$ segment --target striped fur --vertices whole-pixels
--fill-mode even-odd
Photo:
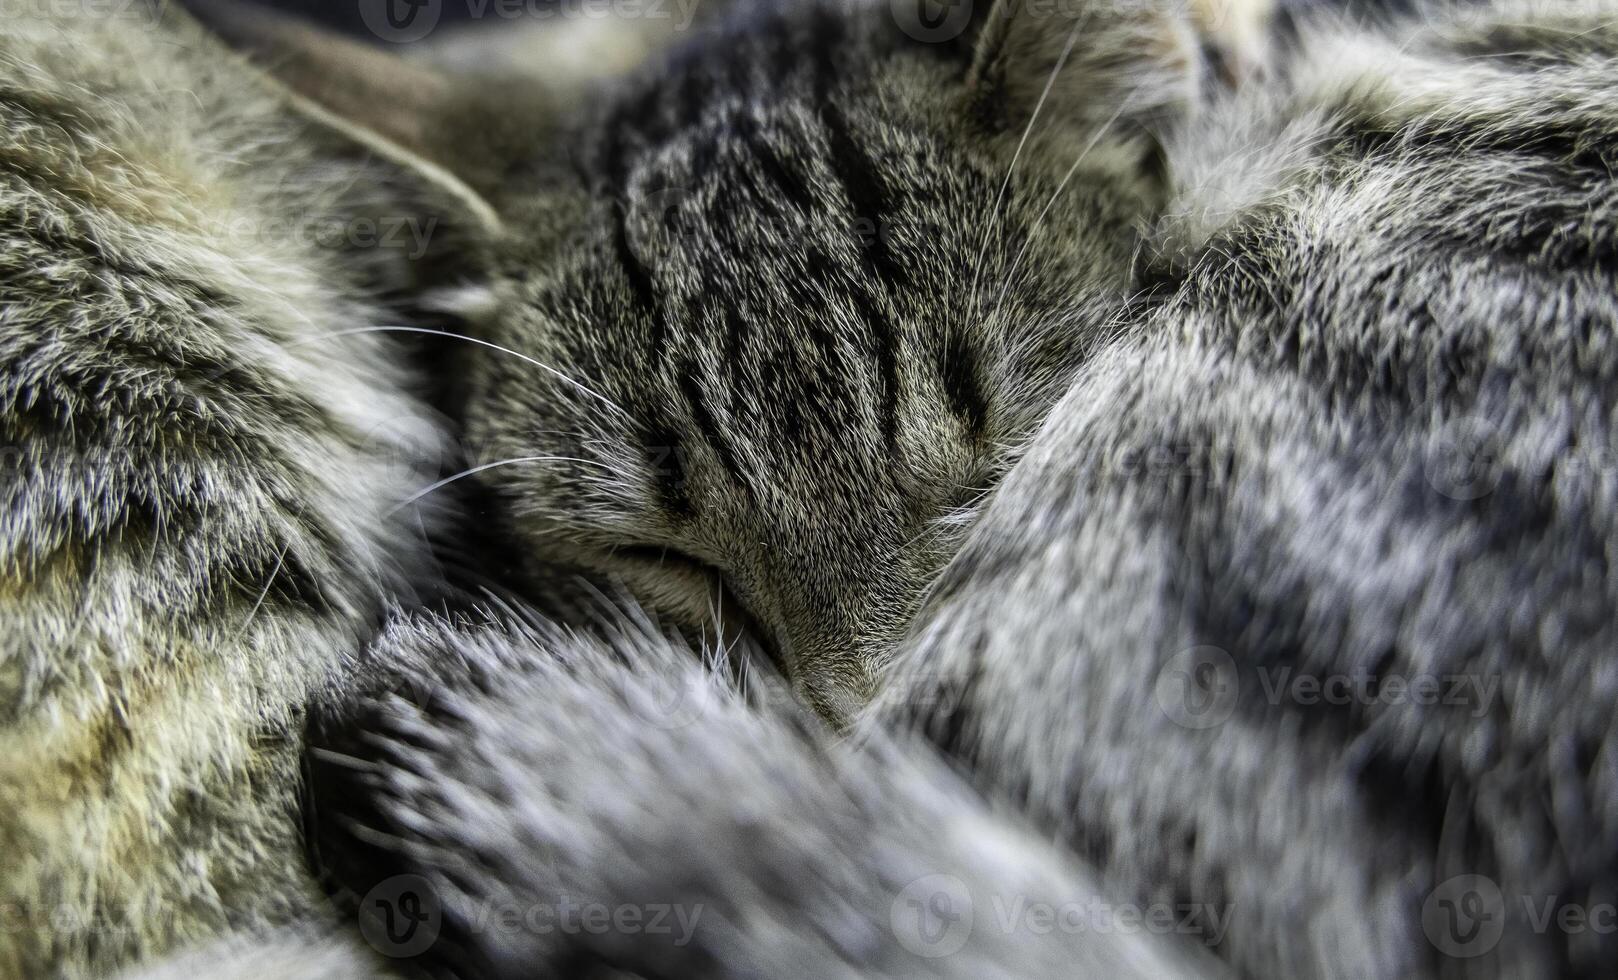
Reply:
[[[516,232],[507,251],[502,311],[484,336],[557,369],[545,376],[520,359],[487,352],[468,368],[467,434],[480,465],[527,459],[485,473],[535,554],[626,578],[645,600],[690,628],[701,627],[718,580],[755,622],[809,703],[840,725],[871,695],[885,656],[954,543],[950,518],[996,481],[1008,449],[1030,433],[1088,351],[1107,336],[1133,288],[1133,259],[1161,189],[1141,164],[1151,144],[1137,123],[1076,116],[1053,104],[1007,184],[1033,106],[996,59],[976,68],[956,51],[908,39],[886,7],[813,4],[743,8],[585,111],[564,161],[537,155],[488,193]],[[1089,143],[1087,156],[1059,194],[1070,148]],[[1118,39],[1104,31],[1085,40],[1072,60],[1078,71],[1090,47]],[[1181,40],[1170,21],[1161,43]]]
[[[878,711],[884,727],[917,728],[973,769],[985,790],[1023,800],[1029,813],[1137,895],[1194,895],[1235,910],[1222,953],[1248,976],[1598,977],[1609,974],[1618,948],[1611,930],[1546,925],[1544,908],[1610,909],[1618,882],[1618,736],[1614,730],[1617,489],[1613,459],[1618,281],[1613,86],[1618,77],[1618,9],[1508,6],[1388,30],[1306,36],[1291,79],[1223,108],[1171,155],[1182,184],[1164,225],[1152,309],[1088,366],[989,506],[931,602]],[[1461,876],[1483,876],[1491,890],[1457,934],[1490,921],[1495,939],[1446,946],[1445,916],[1463,913]],[[1177,676],[1200,656],[1219,716],[1187,719]],[[1287,683],[1365,680],[1369,694],[1333,701]],[[1441,686],[1427,701],[1399,691],[1421,679]]]
[[[296,122],[286,98],[179,26],[207,55],[146,75],[152,35],[78,34],[108,48],[112,87],[151,77],[150,103],[120,90],[98,129],[93,72],[65,114],[29,87],[69,42],[4,31],[15,121],[95,137],[20,141],[1,174],[30,321],[6,319],[7,424],[29,452],[4,610],[20,625],[0,834],[32,863],[2,879],[6,901],[123,909],[136,930],[0,932],[0,970],[86,972],[239,927],[296,919],[318,934],[287,811],[302,711],[323,685],[342,691],[317,711],[308,820],[318,861],[378,948],[369,889],[408,872],[448,904],[441,940],[408,965],[442,975],[883,976],[1221,975],[1188,937],[1014,929],[997,917],[1018,900],[1214,908],[1223,925],[1200,936],[1239,976],[1596,977],[1613,959],[1610,933],[1534,928],[1526,909],[1614,901],[1613,552],[1611,91],[1617,72],[1613,5],[1464,8],[1382,26],[1310,25],[1260,83],[1217,56],[1216,7],[1093,2],[1053,26],[1035,4],[992,4],[954,44],[917,43],[886,4],[744,4],[565,116],[559,100],[427,98],[428,115],[377,127],[487,202],[489,295],[460,291],[471,343],[442,359],[484,521],[518,551],[534,603],[571,572],[620,581],[664,628],[572,611],[550,624],[504,607],[450,618],[404,613],[350,666],[415,545],[385,519],[415,477],[348,432],[355,419],[418,411],[394,356],[360,338],[335,359],[292,356],[307,331],[387,316],[374,291],[413,275],[374,253],[331,262],[282,242],[269,291],[252,256],[226,254],[196,290],[185,233],[131,265],[113,247],[170,208],[190,217],[224,176],[292,170],[296,192],[249,182],[260,214],[312,196],[343,212],[401,194],[396,168],[326,168],[330,131]],[[488,926],[481,912],[545,908],[570,895],[618,908],[666,901],[712,912],[681,946],[623,929],[575,935]],[[1447,954],[1431,910],[1454,875],[1483,875],[1501,894],[1505,938],[1473,958]],[[959,949],[940,955],[905,915],[937,916],[936,877],[957,883],[980,917]],[[162,328],[128,338],[123,305],[74,330],[48,317],[66,281],[78,312],[112,281]],[[1270,693],[1279,672],[1367,680],[1375,697],[1334,705]],[[1472,702],[1423,704],[1382,697],[1409,678],[1472,679]],[[45,464],[64,443],[163,484]],[[364,970],[353,942],[316,948],[309,972]],[[98,415],[85,404],[134,378],[147,399]],[[75,156],[111,146],[127,190]],[[180,107],[177,92],[231,92],[231,109]],[[771,691],[783,677],[846,741]],[[1209,723],[1172,699],[1177,690],[1229,710]],[[382,112],[321,83],[340,113]],[[48,358],[38,371],[40,337],[96,369]],[[130,571],[171,540],[158,576]],[[267,132],[304,149],[266,159]]]
[[[310,701],[341,686],[388,596],[400,593],[424,559],[417,523],[389,517],[389,507],[423,481],[416,460],[433,458],[443,437],[397,350],[377,337],[340,333],[393,320],[380,295],[411,281],[407,249],[324,247],[298,232],[394,214],[411,200],[390,174],[334,147],[301,121],[278,89],[183,17],[160,24],[136,4],[112,18],[8,13],[0,28],[0,342],[0,725],[0,976],[101,975],[117,965],[236,928],[315,915],[320,900],[304,866],[295,817],[302,719]]]
[[[1016,145],[1017,86],[994,86],[996,59],[910,46],[873,13],[745,15],[589,114],[572,186],[559,166],[520,226],[550,247],[513,253],[506,312],[489,334],[558,368],[593,394],[491,355],[474,372],[467,421],[486,462],[555,454],[572,462],[507,465],[486,473],[537,554],[621,574],[650,604],[700,617],[717,577],[822,716],[845,721],[895,657],[869,729],[918,731],[1103,873],[1112,894],[1134,901],[1207,901],[1233,912],[1220,954],[1251,976],[1597,976],[1612,957],[1610,934],[1533,927],[1527,908],[1608,908],[1615,875],[1609,578],[1612,282],[1610,6],[1468,9],[1380,27],[1310,26],[1267,83],[1210,101],[1189,121],[1161,86],[1139,101],[1065,103],[996,197]],[[1505,938],[1466,959],[1440,942],[1446,881],[1478,874],[1501,891]],[[1177,720],[1166,698],[1183,655],[1213,647],[1236,695],[1231,719],[1207,728]],[[1371,698],[1335,707],[1266,692],[1282,672],[1371,682]],[[929,600],[929,583],[951,554],[951,494],[1009,469]],[[1461,703],[1384,702],[1384,684],[1469,681]],[[863,242],[848,232],[855,217],[886,215],[930,225],[927,235]],[[1161,136],[1170,186],[1155,187],[1146,132]],[[1022,457],[1017,448],[1069,377],[1074,383]],[[1110,90],[1057,77],[1054,99]],[[1089,143],[1112,114],[1133,125]],[[1066,167],[1082,156],[1080,176],[1054,195]],[[644,465],[672,446],[675,468]]]

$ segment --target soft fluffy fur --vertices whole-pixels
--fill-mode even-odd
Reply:
[[[1610,906],[1618,873],[1615,619],[1614,323],[1614,84],[1618,46],[1610,7],[1521,15],[1509,8],[1388,36],[1322,37],[1300,54],[1292,84],[1227,105],[1170,158],[1181,176],[1150,313],[1090,364],[991,503],[922,617],[926,627],[902,655],[881,715],[888,724],[915,724],[1107,870],[1111,882],[1143,894],[1192,894],[1236,909],[1225,955],[1255,976],[1600,976],[1618,951],[1611,933],[1532,929],[1525,905]],[[1475,959],[1446,958],[1423,935],[1422,905],[1441,883],[1460,874],[1487,875],[1503,893],[1508,927],[1498,948]],[[1229,719],[1212,727],[1177,725],[1162,685],[1200,655]],[[1335,706],[1270,695],[1280,672],[1371,679],[1371,698]],[[1392,681],[1427,677],[1476,683],[1457,703],[1378,702]]]
[[[263,89],[270,119],[314,118],[309,145],[336,146],[334,129],[388,157],[386,186],[428,189],[408,210],[462,214],[490,247],[484,288],[437,294],[468,315],[450,399],[493,522],[521,547],[529,599],[567,567],[618,579],[664,622],[708,638],[708,672],[661,631],[565,604],[566,627],[498,607],[449,619],[400,615],[354,674],[314,667],[297,684],[151,717],[154,732],[189,731],[213,709],[247,716],[206,747],[292,755],[251,735],[286,730],[318,676],[346,689],[315,726],[310,840],[346,907],[393,874],[419,873],[452,912],[415,966],[448,974],[1012,976],[1210,972],[1192,951],[1202,937],[1241,975],[1592,976],[1614,956],[1612,935],[1527,930],[1522,903],[1613,901],[1618,784],[1613,767],[1612,179],[1613,8],[1488,9],[1380,29],[1304,25],[1297,49],[1259,82],[1201,55],[1208,23],[1165,5],[1096,3],[1052,29],[1034,6],[994,5],[955,44],[915,44],[885,5],[745,7],[570,115],[552,89],[470,99],[453,74],[406,72],[405,103],[376,114],[305,36],[273,34],[260,55],[334,116]],[[1229,921],[1205,936],[997,932],[994,898],[1084,902],[1099,892],[1116,902],[1211,905]],[[611,904],[682,903],[711,910],[689,947],[654,936],[491,931],[464,910],[552,903],[568,895]],[[297,579],[328,598],[294,652],[340,665],[377,594],[328,534],[315,552],[274,523],[246,539],[310,563]],[[161,847],[149,864],[70,852],[73,812],[32,832],[54,848],[23,883],[38,892],[132,870],[152,896],[226,893],[231,874]],[[1505,896],[1506,941],[1477,959],[1446,957],[1423,931],[1423,904],[1455,874],[1488,875]],[[1317,703],[1267,696],[1282,667],[1313,676],[1475,678],[1485,693],[1461,704]],[[30,965],[101,965],[271,915],[244,898],[205,906],[138,945],[10,943]],[[956,878],[981,917],[959,952],[926,957],[905,929],[910,885]],[[150,834],[238,812],[223,791],[166,822],[147,816],[177,780],[133,771],[129,791],[84,811]],[[327,452],[284,477],[259,452],[245,473],[300,491],[300,514],[325,515],[323,484],[358,448],[289,427]],[[285,769],[248,808],[283,847],[229,851],[263,881],[289,880]],[[386,470],[339,516],[375,549],[399,474]],[[310,277],[365,269],[342,309],[375,324],[363,284],[423,275],[303,258]],[[775,690],[755,643],[822,718],[860,734],[843,746]],[[307,397],[399,397],[391,375],[326,384]],[[976,801],[915,736],[947,755],[993,802]],[[297,623],[294,600],[259,585],[274,623]],[[136,406],[117,430],[179,424]],[[60,779],[36,750],[19,773]],[[280,664],[231,656],[228,644],[203,665]],[[224,532],[213,522],[187,525],[184,544]]]
[[[321,795],[325,779],[364,787],[369,819],[356,828],[341,827],[328,815],[319,845],[339,870],[353,869],[357,851],[375,849],[396,874],[401,860],[427,877],[442,909],[444,941],[416,962],[464,976],[565,976],[611,969],[638,976],[769,977],[1013,977],[1079,975],[1170,978],[1218,974],[1208,958],[1116,921],[1114,909],[1083,872],[1005,814],[995,814],[919,746],[876,741],[857,748],[829,745],[817,725],[737,693],[723,666],[713,672],[681,647],[630,621],[601,641],[505,618],[491,621],[420,619],[394,624],[376,648],[397,673],[394,688],[373,697],[356,738],[327,744],[317,767],[317,798],[344,806],[340,794]],[[647,925],[660,908],[671,908],[664,931],[546,929],[566,901],[642,911]],[[1042,937],[997,922],[1018,904],[1083,907],[1085,930]],[[936,933],[962,917],[971,939],[953,947]],[[958,904],[917,917],[942,890]],[[347,878],[357,893],[379,879]]]
[[[333,334],[393,319],[377,295],[410,282],[408,249],[324,247],[298,233],[423,207],[392,168],[374,167],[301,122],[276,87],[186,20],[174,18],[160,32],[140,5],[116,19],[7,13],[0,35],[0,437],[7,456],[0,494],[0,718],[6,747],[0,761],[0,909],[0,975],[94,972],[244,925],[309,915],[316,909],[296,830],[296,789],[303,707],[320,691],[340,687],[383,604],[423,562],[418,525],[388,518],[389,507],[423,481],[415,463],[442,438],[431,413],[410,394],[398,349],[373,336]]]
[[[916,727],[1106,872],[1114,893],[1139,900],[1210,899],[1234,913],[1220,952],[1250,975],[1593,975],[1612,952],[1606,934],[1530,931],[1524,903],[1600,907],[1612,891],[1611,644],[1609,406],[1611,310],[1610,33],[1603,10],[1477,12],[1385,32],[1305,28],[1299,50],[1268,83],[1207,101],[1173,57],[1112,63],[1100,53],[1185,51],[1147,18],[1083,35],[1049,93],[1055,122],[1025,148],[1002,201],[993,192],[1020,133],[960,108],[1032,109],[1039,86],[995,88],[1001,52],[1017,52],[1019,21],[990,19],[952,89],[950,58],[894,42],[882,19],[809,12],[747,21],[716,47],[752,85],[736,109],[717,108],[703,46],[656,71],[585,125],[605,150],[583,154],[583,189],[554,172],[525,240],[572,232],[565,253],[523,252],[508,269],[519,304],[487,334],[570,375],[537,383],[519,360],[481,355],[467,417],[483,460],[567,455],[487,473],[540,552],[622,572],[650,603],[706,592],[676,576],[717,569],[813,704],[838,721],[866,690],[949,542],[948,493],[999,463],[1063,366],[1088,361],[1052,421],[999,489],[899,655],[873,725]],[[1441,883],[1458,874],[1487,875],[1505,895],[1506,941],[1475,960],[1448,957],[1423,933],[1423,906]],[[1212,646],[1215,684],[1236,685],[1232,718],[1208,730],[1184,725],[1165,702],[1186,654]],[[1281,671],[1368,680],[1370,700],[1333,707],[1265,696]],[[1382,687],[1417,678],[1460,692],[1460,703],[1382,705]],[[1162,137],[1172,186],[1156,201],[1141,135]],[[1084,270],[1054,324],[1041,300],[1060,267]],[[872,247],[850,239],[853,219],[868,213],[902,230]],[[637,465],[637,449],[684,449],[658,480]],[[1094,76],[1101,65],[1129,73],[1144,92]],[[976,303],[979,270],[995,296],[985,317]],[[1056,65],[1034,47],[1008,63]],[[1073,192],[1053,194],[1077,158]],[[602,393],[640,427],[602,409]],[[847,369],[819,373],[842,350]]]

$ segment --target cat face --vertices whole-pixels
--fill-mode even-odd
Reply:
[[[455,367],[472,470],[500,501],[524,551],[539,564],[575,566],[621,580],[641,603],[688,631],[738,625],[763,642],[811,706],[838,724],[864,703],[980,498],[1095,344],[1116,325],[1132,291],[1132,263],[1166,188],[1154,135],[1191,108],[1206,72],[1192,13],[1170,0],[994,0],[965,21],[935,24],[902,3],[759,2],[665,48],[633,79],[606,84],[530,71],[502,82],[456,79],[291,29],[235,31],[298,69],[288,81],[367,148],[416,162],[415,173],[460,200],[486,230],[495,303],[468,326],[470,363]]]
[[[872,695],[880,668],[955,545],[966,517],[1127,299],[1138,236],[1158,189],[1137,131],[1102,134],[1059,118],[1017,158],[1016,119],[983,121],[987,84],[974,88],[949,53],[909,42],[882,10],[853,14],[812,6],[794,15],[744,20],[675,51],[664,66],[616,92],[577,132],[569,165],[541,168],[533,193],[510,187],[498,208],[522,240],[508,255],[500,313],[485,331],[505,352],[481,349],[466,416],[477,465],[494,465],[482,474],[508,504],[529,552],[617,577],[644,603],[689,629],[741,622],[757,632],[812,707],[839,723]]]

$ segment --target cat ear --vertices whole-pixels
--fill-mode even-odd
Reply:
[[[493,208],[475,186],[479,175],[470,146],[454,139],[465,118],[456,111],[463,97],[451,76],[428,65],[336,35],[307,22],[238,0],[186,0],[185,8],[211,32],[261,67],[282,84],[296,111],[312,123],[317,131],[381,160],[413,178],[475,224],[493,230],[499,223]]]
[[[315,124],[403,168],[457,200],[465,213],[482,224],[496,224],[496,212],[489,202],[506,182],[512,168],[539,156],[565,107],[576,102],[583,87],[634,66],[676,25],[653,18],[644,23],[605,19],[546,21],[494,31],[432,30],[437,20],[420,13],[407,34],[392,20],[366,21],[379,44],[364,43],[243,0],[184,0],[184,7],[210,31],[247,56],[285,86],[299,111]]]
[[[967,78],[975,117],[991,128],[1021,133],[1040,114],[1030,134],[1038,139],[1143,140],[1159,138],[1193,113],[1213,88],[1236,83],[1262,63],[1264,30],[1272,0],[993,0],[989,9],[970,26],[971,65]]]

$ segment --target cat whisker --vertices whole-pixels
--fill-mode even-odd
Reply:
[[[445,487],[461,480],[489,470],[510,465],[543,462],[567,462],[606,467],[598,461],[572,457],[558,456],[533,456],[501,460],[479,465],[438,481],[412,495],[389,510],[386,515],[391,516],[431,494]]]
[[[919,545],[932,542],[944,535],[958,530],[972,520],[980,509],[988,491],[984,489],[971,503],[954,509],[948,513],[928,521],[922,528],[902,544],[888,551],[883,557],[883,561],[891,561],[911,552]]]
[[[288,541],[281,548],[278,554],[276,563],[257,599],[242,624],[239,633],[244,634],[263,605],[267,597],[282,569],[286,555],[292,542]]]
[[[624,408],[604,395],[551,366],[515,350],[478,338],[445,330],[395,325],[383,325],[330,332],[314,337],[288,343],[283,346],[301,346],[305,344],[338,337],[378,333],[406,333],[433,336],[464,341],[510,355],[539,368],[581,392],[598,400],[613,410],[626,422],[632,422],[632,418]]]
[[[997,318],[1002,310],[1011,285],[1019,268],[1050,210],[1061,196],[1077,170],[1129,106],[1130,100],[1124,99],[1110,117],[1100,126],[1068,169],[1032,225],[1010,267],[1002,277],[1002,287],[996,301],[992,316]]]
[[[979,253],[974,266],[974,275],[971,293],[971,307],[975,314],[981,310],[980,299],[980,288],[983,263],[992,237],[998,227],[1004,199],[1015,170],[1044,105],[1075,45],[1081,29],[1085,24],[1088,18],[1080,18],[1075,22],[1063,49],[1052,70],[1023,132],[991,209],[989,222],[981,237]]]
[[[705,650],[705,659],[710,670],[716,671],[723,665],[727,673],[733,676],[738,672],[735,660],[735,649],[739,640],[730,636],[725,627],[724,610],[724,587],[716,580],[709,599],[710,615],[714,624],[715,649]]]

